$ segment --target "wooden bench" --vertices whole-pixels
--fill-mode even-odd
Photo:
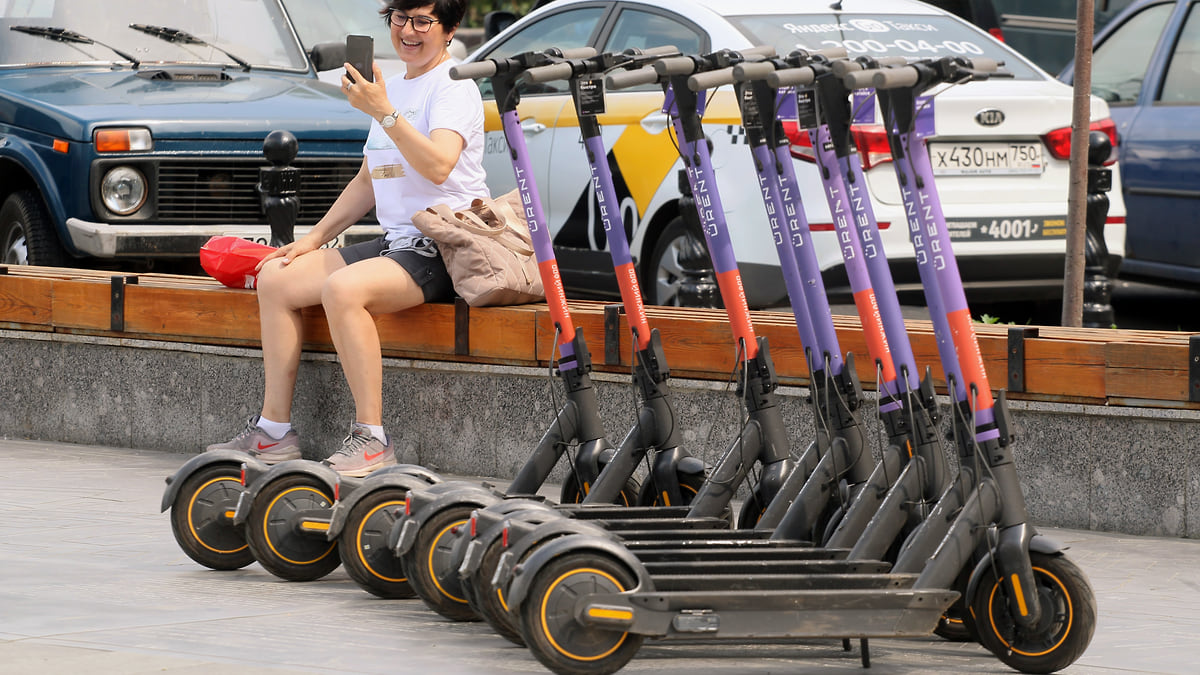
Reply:
[[[258,307],[254,291],[226,288],[209,278],[156,274],[118,274],[103,271],[9,266],[0,268],[0,328],[253,347],[259,346]],[[1059,402],[1200,409],[1200,334],[1134,330],[1012,326],[976,323],[975,327],[992,388],[1008,388],[1011,398]],[[376,318],[384,354],[393,357],[547,367],[554,357],[554,327],[545,304],[473,309],[461,303],[432,304]],[[725,315],[721,310],[648,307],[649,324],[659,331],[673,376],[722,381],[730,379],[736,356]],[[597,371],[629,372],[632,340],[618,305],[591,301],[571,301],[572,322],[585,336]],[[752,315],[756,334],[768,337],[781,383],[806,385],[808,371],[791,314],[759,310]],[[857,367],[865,387],[873,388],[876,378],[857,316],[834,316],[841,348],[858,356]],[[908,320],[907,325],[917,364],[930,367],[937,382],[944,381],[930,321]],[[305,310],[306,350],[332,352],[332,344],[321,308]]]

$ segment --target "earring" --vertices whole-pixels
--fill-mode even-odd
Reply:
[[[453,40],[447,40],[446,42],[446,46],[449,47],[451,45],[452,41]]]

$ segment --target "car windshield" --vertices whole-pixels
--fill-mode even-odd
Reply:
[[[307,49],[319,43],[344,42],[347,34],[370,35],[374,40],[376,59],[398,59],[391,42],[390,30],[378,13],[384,4],[378,0],[283,0],[302,42]]]
[[[946,56],[985,57],[1005,62],[1005,68],[1019,79],[1040,79],[1044,77],[1009,50],[984,33],[949,16],[874,15],[869,18],[830,14],[826,15],[755,15],[726,17],[755,43],[773,45],[782,56],[796,49],[814,50],[844,47],[850,56],[902,56],[910,59],[937,58]]]
[[[225,64],[236,67],[238,58],[257,68],[305,70],[309,64],[276,0],[140,0],[136,2],[98,2],[94,0],[0,0],[0,66],[130,63],[119,52],[145,64]],[[167,28],[194,36],[198,41],[183,40],[169,41],[150,33],[171,34],[167,31],[142,31],[131,28],[131,24]],[[56,32],[43,29],[60,29],[83,38],[68,41],[44,35]]]

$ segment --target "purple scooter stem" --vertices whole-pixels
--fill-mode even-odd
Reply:
[[[552,320],[558,328],[559,367],[563,369],[563,362],[575,362],[573,341],[575,334],[550,236],[547,228],[542,204],[532,169],[517,111],[513,110],[501,114],[502,125],[508,146],[513,151],[513,165],[517,186],[520,191],[531,236]]]

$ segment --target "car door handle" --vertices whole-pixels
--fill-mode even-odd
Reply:
[[[536,121],[536,119],[531,118],[521,122],[522,131],[527,134],[537,134],[546,130],[547,126]]]
[[[670,122],[668,115],[658,110],[647,115],[641,119],[640,124],[645,131],[653,135],[659,134],[667,127]]]

